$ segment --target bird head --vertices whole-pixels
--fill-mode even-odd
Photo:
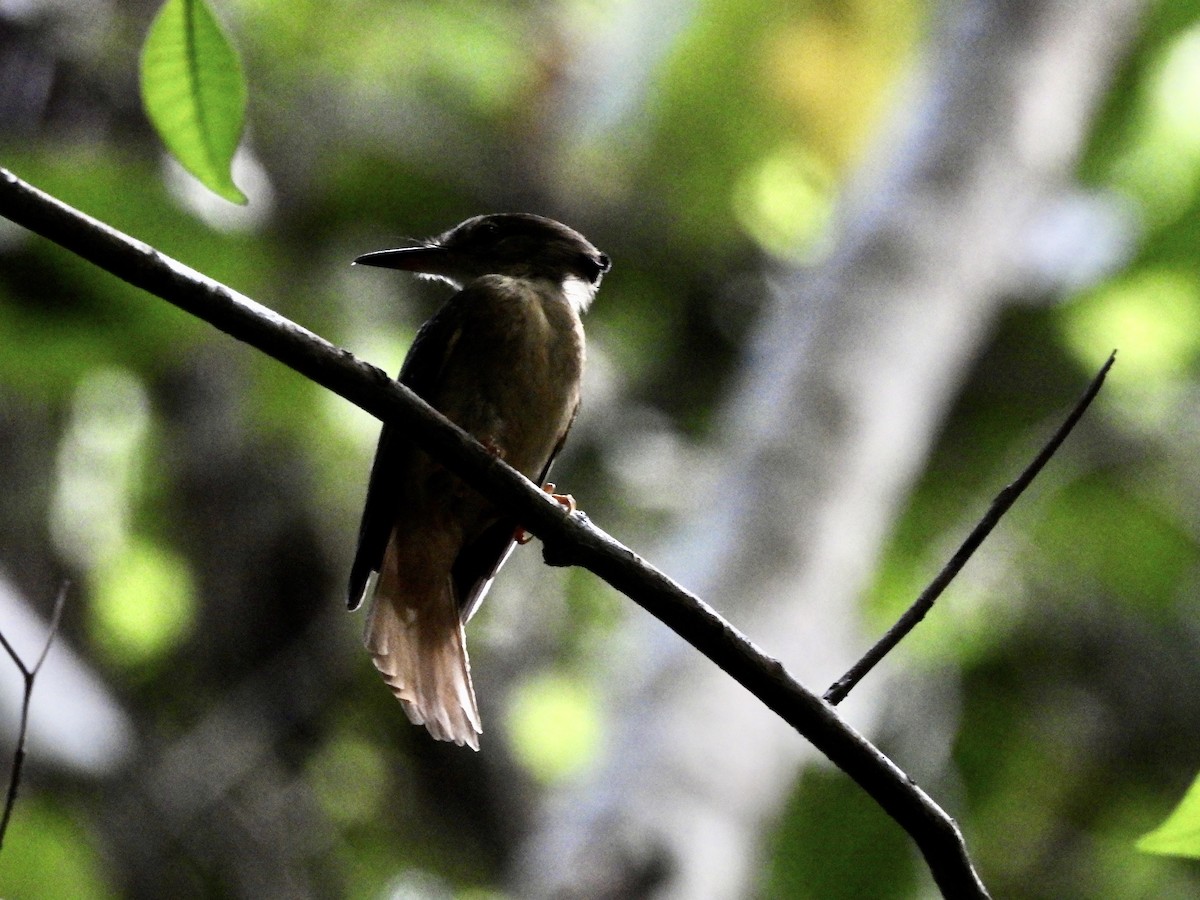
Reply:
[[[565,285],[572,280],[583,282],[593,294],[611,265],[609,259],[578,232],[554,220],[531,213],[478,215],[435,237],[420,241],[413,247],[372,252],[356,258],[353,263],[410,271],[447,282],[459,289],[472,280],[487,275],[503,275],[520,278],[545,278]]]

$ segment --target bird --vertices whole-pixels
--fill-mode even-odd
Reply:
[[[414,246],[373,252],[357,257],[353,264],[403,270],[446,283],[457,290],[420,329],[401,367],[398,380],[536,485],[554,491],[545,481],[578,413],[586,353],[581,317],[593,300],[611,260],[578,232],[554,220],[525,212],[478,215]],[[377,446],[349,580],[348,605],[352,610],[368,602],[363,641],[381,675],[414,725],[424,725],[432,737],[478,750],[482,727],[471,677],[464,630],[515,545],[520,526],[419,448],[400,426],[385,422]]]

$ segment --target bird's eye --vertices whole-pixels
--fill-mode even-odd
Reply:
[[[602,253],[588,253],[581,256],[579,262],[580,267],[579,273],[585,276],[589,282],[595,285],[599,283],[601,276],[612,267],[608,256]]]
[[[478,227],[479,234],[489,237],[495,236],[499,230],[498,224],[492,220],[483,220]]]

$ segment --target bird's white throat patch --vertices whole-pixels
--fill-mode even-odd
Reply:
[[[562,284],[563,294],[574,309],[577,314],[583,314],[590,306],[596,294],[597,286],[577,276],[569,275],[564,280]]]

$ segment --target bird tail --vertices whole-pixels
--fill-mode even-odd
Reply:
[[[387,545],[366,621],[364,641],[375,665],[413,723],[425,726],[434,738],[479,749],[480,720],[471,678],[463,625],[449,577],[423,579],[420,560],[403,560],[394,538]]]

